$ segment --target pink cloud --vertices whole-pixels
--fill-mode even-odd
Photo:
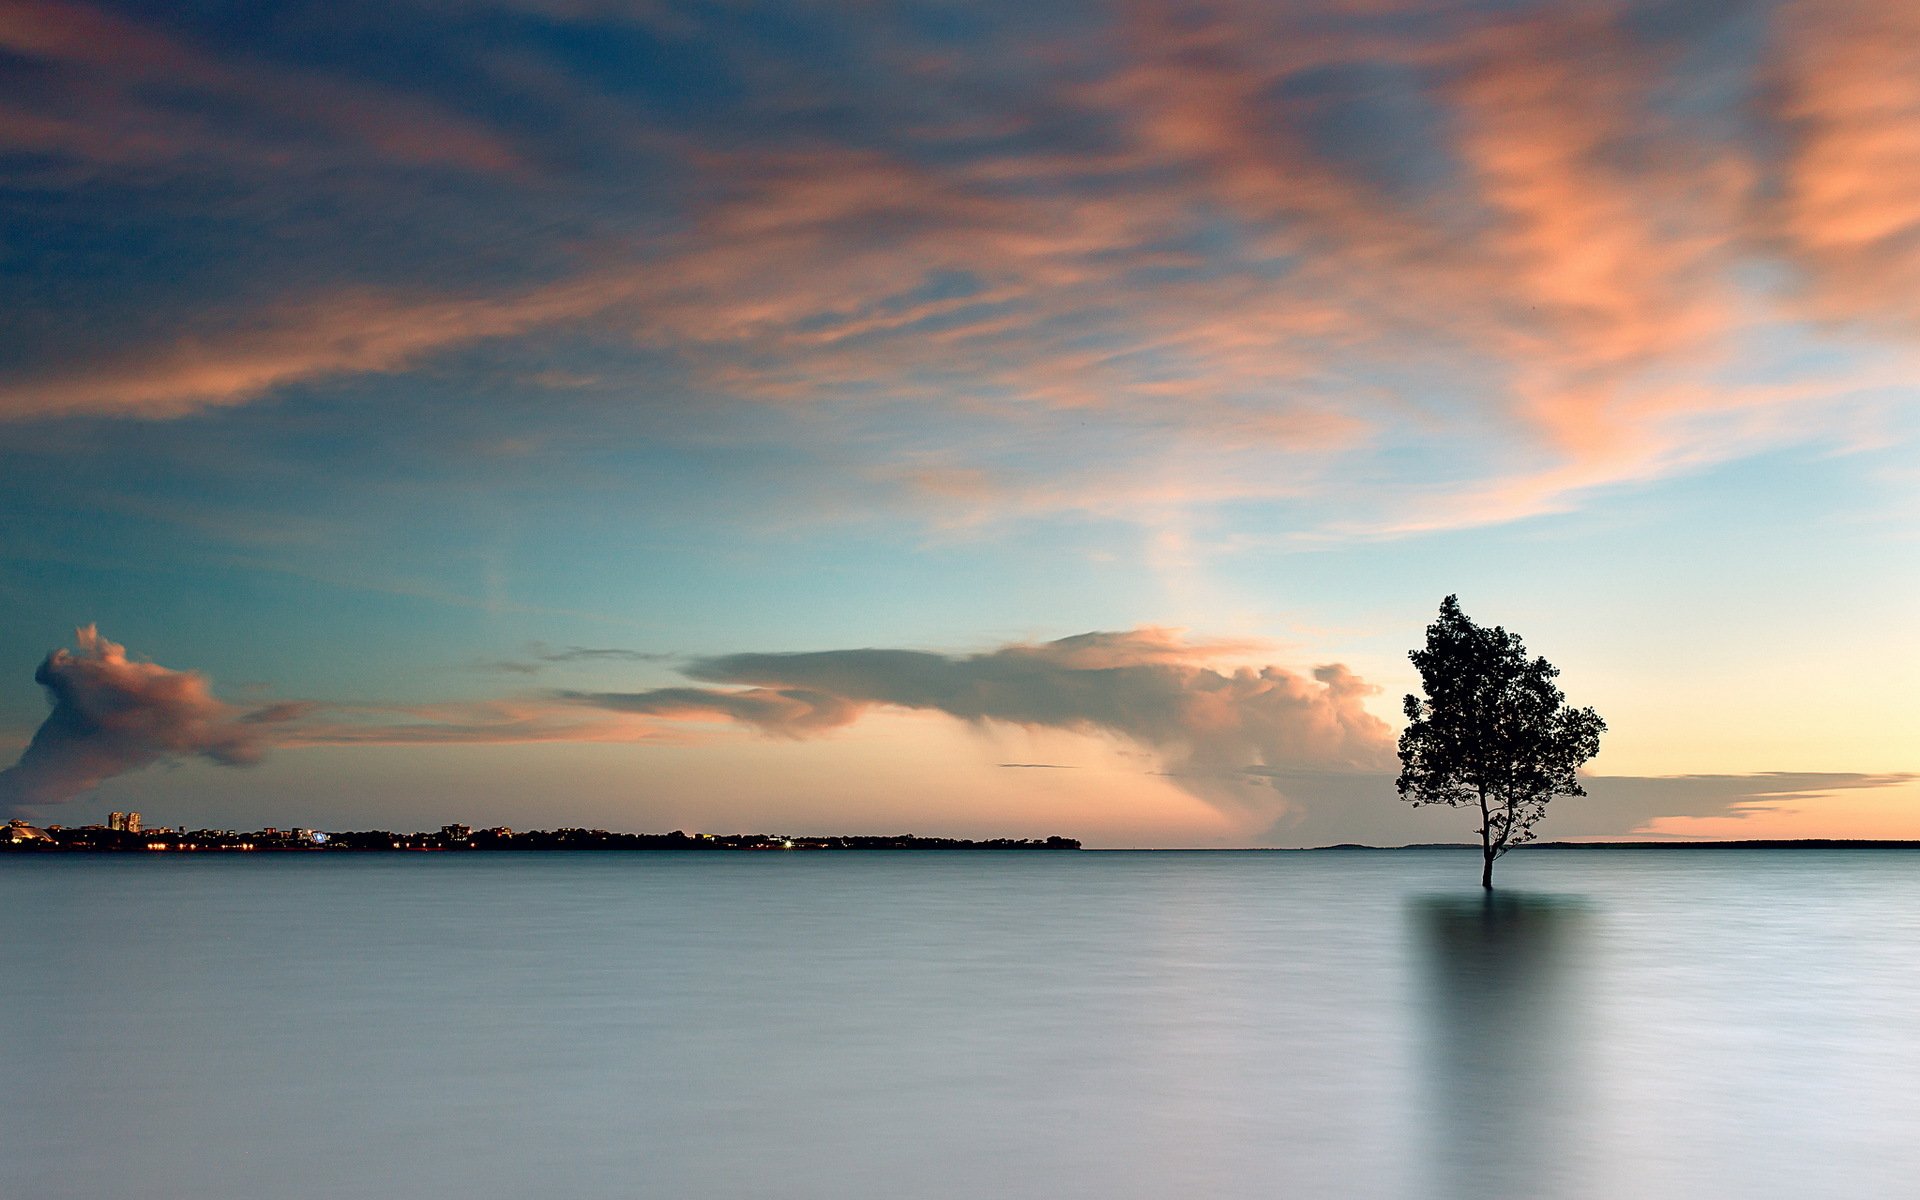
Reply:
[[[1769,231],[1808,276],[1807,301],[1814,313],[1827,320],[1898,326],[1909,334],[1920,312],[1914,285],[1920,277],[1920,105],[1920,15],[1902,5],[1863,5],[1804,0],[1785,6],[1777,25],[1773,70],[1787,150],[1779,199],[1765,211]]]
[[[1912,281],[1920,276],[1920,96],[1911,17],[1809,1],[1782,8],[1768,52],[1769,99],[1751,114],[1786,151],[1687,116],[1681,64],[1609,3],[1575,2],[1481,12],[1388,5],[1138,5],[1101,33],[1100,53],[1047,48],[1071,64],[1019,111],[917,126],[891,141],[654,135],[687,172],[688,219],[598,234],[561,257],[575,265],[546,285],[438,290],[321,287],[242,314],[207,305],[162,336],[26,372],[0,386],[0,417],[171,416],[334,375],[402,370],[463,344],[586,327],[674,357],[713,390],[821,413],[823,429],[923,414],[942,424],[938,444],[889,448],[869,472],[953,526],[1062,509],[1123,514],[1312,494],[1368,511],[1333,528],[1405,532],[1558,511],[1596,488],[1646,482],[1810,434],[1872,382],[1854,366],[1819,373],[1766,350],[1810,318],[1911,334]],[[39,0],[10,9],[0,44],[73,75],[102,79],[10,122],[17,145],[96,159],[206,155],[230,166],[249,135],[151,100],[153,81],[294,122],[353,160],[459,167],[489,179],[538,226],[569,178],[532,181],[502,134],[424,99],[317,71],[274,72],[81,5]],[[1297,84],[1389,67],[1431,119],[1432,180],[1392,188],[1316,125],[1328,101]],[[1783,261],[1805,278],[1803,295],[1776,295],[1752,283],[1753,268]],[[1425,445],[1424,475],[1386,471],[1372,452]],[[966,71],[937,56],[915,68],[934,87]],[[1021,139],[1052,119],[1095,136]],[[1014,459],[1038,446],[1049,473],[1023,473]],[[599,113],[607,98],[577,93],[570,102]]]
[[[128,348],[0,384],[0,418],[37,418],[83,414],[123,414],[154,418],[175,416],[209,407],[244,403],[278,386],[331,375],[381,372],[403,368],[434,352],[515,333],[601,310],[612,300],[606,281],[585,278],[511,295],[448,296],[342,292],[269,311],[229,315],[217,329],[181,335],[169,345]]]
[[[77,650],[57,649],[49,654],[35,673],[35,681],[46,689],[53,708],[14,766],[0,772],[0,811],[60,803],[118,774],[164,760],[197,756],[228,766],[251,764],[272,740],[275,727],[299,715],[299,709],[282,705],[247,712],[216,699],[204,675],[128,659],[124,646],[108,641],[91,624],[75,631]]]

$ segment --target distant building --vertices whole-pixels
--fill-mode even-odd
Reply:
[[[16,819],[9,822],[0,833],[0,839],[10,844],[39,841],[52,842],[52,838],[47,831],[30,825],[22,820]]]
[[[443,838],[451,842],[463,842],[469,840],[473,834],[470,826],[463,824],[450,824],[442,827],[440,833]]]
[[[116,811],[109,814],[108,823],[109,830],[138,834],[142,831],[142,820],[141,815],[137,810],[124,813]]]

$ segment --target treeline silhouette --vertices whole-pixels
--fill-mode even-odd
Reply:
[[[1080,840],[1057,836],[1040,839],[993,838],[981,840],[900,835],[793,836],[761,833],[693,834],[678,830],[663,834],[627,833],[581,828],[523,831],[500,828],[474,830],[454,825],[435,832],[267,830],[255,831],[173,829],[135,833],[94,826],[65,828],[55,826],[32,840],[0,841],[0,852],[177,852],[210,851],[318,853],[400,851],[507,852],[518,851],[650,851],[712,853],[745,851],[982,850],[1080,850]]]

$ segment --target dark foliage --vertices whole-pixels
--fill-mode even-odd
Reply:
[[[1479,627],[1463,613],[1455,596],[1444,599],[1437,620],[1426,629],[1426,645],[1409,656],[1421,675],[1425,698],[1408,694],[1404,705],[1409,724],[1398,743],[1402,770],[1397,782],[1399,795],[1412,803],[1478,807],[1483,851],[1483,886],[1491,887],[1493,861],[1515,845],[1530,841],[1550,799],[1560,795],[1585,795],[1576,771],[1597,753],[1605,723],[1591,708],[1571,709],[1554,681],[1560,672],[1543,657],[1529,658],[1521,639],[1500,627]]]

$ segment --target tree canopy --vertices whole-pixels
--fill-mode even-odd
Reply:
[[[1605,723],[1592,708],[1570,708],[1555,681],[1560,672],[1543,657],[1530,658],[1520,638],[1501,627],[1480,627],[1464,614],[1455,595],[1441,603],[1438,618],[1426,629],[1426,645],[1408,655],[1421,674],[1425,696],[1405,696],[1407,727],[1398,744],[1402,770],[1396,784],[1400,797],[1416,805],[1478,806],[1483,854],[1482,886],[1491,888],[1493,862],[1513,846],[1530,841],[1550,799],[1560,795],[1586,795],[1576,772],[1597,753]]]

